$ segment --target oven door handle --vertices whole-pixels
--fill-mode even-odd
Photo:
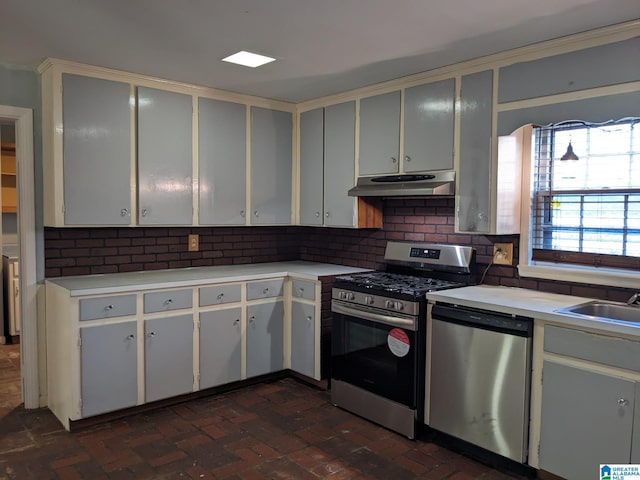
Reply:
[[[394,327],[398,327],[413,331],[417,331],[415,320],[382,314],[350,307],[344,305],[333,300],[332,305],[332,312],[368,320],[373,322],[382,323]]]

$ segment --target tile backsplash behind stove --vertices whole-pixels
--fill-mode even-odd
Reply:
[[[455,234],[454,199],[450,198],[384,199],[384,225],[382,230],[367,229],[363,230],[307,227],[193,227],[79,228],[45,228],[45,277],[49,277],[201,266],[296,260],[319,261],[380,270],[384,269],[383,258],[387,240],[412,241],[466,245],[474,247],[477,253],[478,272],[482,272],[491,260],[494,243],[512,243],[514,247],[514,258],[518,258],[519,235],[501,236]],[[632,292],[627,289],[608,288],[518,277],[516,266],[494,265],[488,272],[484,283],[496,285],[515,286],[552,292],[620,301],[625,301]],[[189,234],[200,234],[200,252],[187,252],[187,238]]]

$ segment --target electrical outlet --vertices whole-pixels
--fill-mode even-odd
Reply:
[[[494,252],[493,263],[495,264],[512,265],[513,259],[513,244],[507,243],[496,243],[493,247],[493,254]]]
[[[195,234],[190,234],[188,237],[188,251],[199,251],[199,235]]]

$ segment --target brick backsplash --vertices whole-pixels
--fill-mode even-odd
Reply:
[[[457,244],[473,246],[476,250],[479,280],[491,261],[494,243],[512,243],[514,247],[514,261],[518,259],[519,235],[496,236],[455,234],[454,200],[450,198],[416,198],[412,199],[384,199],[383,229],[340,229],[316,227],[204,227],[166,228],[162,227],[45,229],[45,276],[50,277],[191,267],[294,260],[303,260],[332,263],[371,269],[382,269],[385,245],[388,240]],[[515,266],[492,265],[486,273],[483,283],[493,285],[516,286],[550,292],[621,301],[626,300],[632,292],[625,289],[519,277]],[[187,252],[187,238],[189,234],[200,234],[200,252]]]

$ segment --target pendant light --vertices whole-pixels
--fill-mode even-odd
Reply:
[[[567,150],[564,155],[560,158],[560,160],[565,161],[575,161],[579,160],[579,157],[574,153],[572,145],[570,140],[568,145]]]

